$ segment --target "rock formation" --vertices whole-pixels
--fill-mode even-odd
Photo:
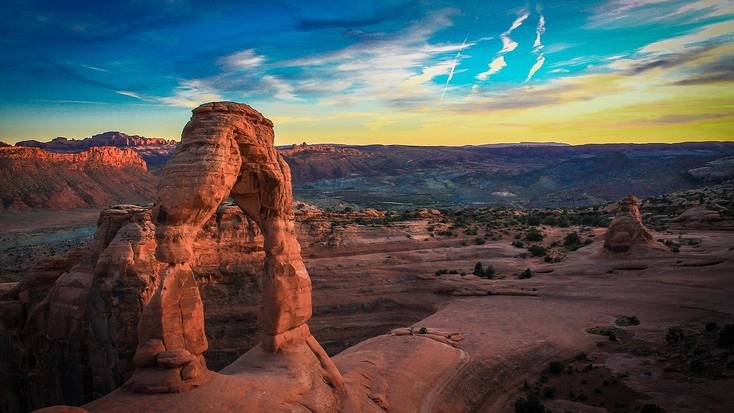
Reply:
[[[652,235],[642,222],[639,206],[639,201],[635,196],[631,195],[621,200],[618,204],[615,217],[610,224],[605,235],[604,244],[604,249],[609,252],[614,253],[620,253],[640,250],[650,246],[658,247]]]
[[[311,335],[306,323],[311,317],[311,283],[300,255],[300,247],[296,238],[293,218],[290,170],[273,146],[274,136],[271,122],[249,106],[232,103],[211,103],[195,109],[191,120],[184,129],[181,143],[163,171],[153,214],[157,244],[155,256],[162,266],[151,297],[145,304],[138,327],[138,345],[134,359],[137,370],[125,387],[138,392],[178,392],[200,384],[208,378],[203,355],[208,345],[204,330],[203,306],[191,267],[194,255],[193,246],[196,235],[226,197],[232,196],[245,213],[258,225],[264,235],[265,273],[262,304],[259,319],[263,348],[275,353],[288,345],[307,344],[328,369],[328,357]]]
[[[109,147],[95,147],[79,153],[54,153],[35,148],[3,147],[0,150],[0,179],[4,183],[0,187],[0,210],[21,210],[34,208],[57,209],[84,208],[106,206],[113,203],[138,201],[150,199],[154,191],[156,178],[147,170],[146,163],[134,150]]]

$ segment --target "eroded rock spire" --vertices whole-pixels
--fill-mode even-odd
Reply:
[[[645,226],[642,221],[639,206],[639,199],[632,195],[628,195],[618,203],[615,217],[610,224],[606,233],[604,241],[604,249],[613,253],[619,253],[633,251],[640,247],[651,246],[658,247],[651,233]]]

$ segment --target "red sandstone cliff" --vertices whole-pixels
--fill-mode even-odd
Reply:
[[[77,153],[54,153],[35,148],[4,147],[0,149],[0,180],[4,183],[0,188],[0,210],[21,210],[31,208],[64,209],[106,206],[112,203],[138,201],[151,199],[156,181],[155,177],[148,171],[145,161],[133,150],[110,147],[96,147]]]
[[[57,137],[48,142],[42,142],[35,140],[20,141],[15,145],[19,147],[31,147],[43,149],[47,151],[67,153],[80,152],[95,147],[114,147],[131,149],[137,152],[146,162],[151,167],[159,166],[166,162],[170,157],[175,149],[177,142],[173,140],[169,140],[161,138],[149,138],[137,135],[128,135],[124,133],[115,131],[110,131],[91,136],[92,137],[81,139],[68,139],[64,137]]]

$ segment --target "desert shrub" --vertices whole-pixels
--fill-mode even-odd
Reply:
[[[448,274],[449,272],[449,270],[447,269],[440,269],[442,270],[437,270],[435,273],[435,275],[439,276],[444,274]]]
[[[535,227],[531,227],[528,231],[525,237],[525,240],[529,242],[538,242],[543,240],[544,236],[544,235],[539,229]]]
[[[478,245],[482,245],[486,243],[486,240],[482,238],[478,237],[476,238],[475,239],[475,244]]]
[[[528,250],[532,255],[536,257],[540,257],[546,255],[547,251],[544,247],[537,245],[532,245],[532,246],[528,248]]]
[[[557,219],[556,225],[559,227],[566,228],[570,226],[570,222],[567,216],[565,215],[563,215]]]
[[[514,239],[516,240],[513,240],[511,245],[514,247],[519,248],[524,248],[524,243],[523,241],[519,239]]]
[[[576,247],[581,243],[581,239],[578,234],[578,233],[574,231],[567,234],[564,239],[564,246],[569,247],[571,248]]]
[[[548,366],[546,370],[549,374],[556,375],[558,375],[562,374],[565,369],[565,367],[563,363],[559,361],[552,361]]]
[[[490,265],[485,268],[480,261],[475,264],[473,274],[483,278],[490,278],[494,277],[495,273],[496,273],[494,268]]]
[[[581,352],[577,354],[576,353],[575,360],[580,361],[588,361],[589,359],[588,355],[584,352]]]
[[[515,413],[547,413],[548,411],[540,400],[536,395],[527,395],[527,398],[521,398],[516,400],[515,405]]]
[[[556,393],[556,388],[553,386],[546,386],[545,388],[544,386],[542,393],[543,393],[543,397],[547,399],[552,399],[555,397]]]
[[[665,411],[654,403],[648,403],[650,404],[646,404],[641,408],[640,413],[664,413]]]
[[[619,326],[635,326],[640,324],[640,323],[639,319],[635,316],[618,315],[615,320],[615,324]]]
[[[716,330],[719,328],[717,323],[715,322],[709,322],[705,325],[705,329],[707,332],[711,332]]]
[[[721,330],[718,337],[717,341],[717,345],[723,348],[730,347],[734,346],[734,324],[726,324]]]
[[[685,338],[683,331],[680,327],[670,327],[667,332],[665,339],[668,344],[675,344],[681,341]]]
[[[533,275],[532,271],[528,268],[527,269],[520,273],[518,278],[521,279],[528,279],[532,277]]]

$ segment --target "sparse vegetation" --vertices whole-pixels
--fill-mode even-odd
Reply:
[[[533,245],[528,248],[528,250],[532,256],[539,257],[544,256],[548,253],[545,247],[538,245]]]
[[[515,405],[515,413],[544,413],[548,412],[548,411],[543,404],[537,395],[530,394],[525,398],[520,398],[516,400]]]
[[[492,279],[495,275],[495,269],[490,265],[484,268],[482,262],[477,262],[475,265],[474,269],[473,274],[483,278]]]
[[[544,238],[544,234],[539,229],[535,227],[531,227],[527,232],[525,237],[525,241],[530,242],[539,242],[543,240]]]
[[[683,330],[679,327],[672,327],[668,329],[666,334],[665,339],[668,344],[675,344],[681,342],[685,337]]]
[[[641,408],[640,413],[663,413],[666,411],[653,403],[649,403],[647,404],[646,404]]]
[[[565,365],[562,362],[558,361],[552,361],[548,366],[546,370],[547,373],[554,375],[559,375],[563,373],[565,369]]]
[[[635,316],[618,315],[615,320],[615,324],[619,326],[635,326],[640,324],[640,323],[639,319]]]
[[[581,244],[581,239],[576,231],[574,231],[569,233],[565,236],[563,245],[568,249],[570,250],[574,250],[578,249]]]
[[[527,279],[532,278],[533,274],[531,270],[528,267],[527,269],[520,273],[518,277],[520,279]]]

